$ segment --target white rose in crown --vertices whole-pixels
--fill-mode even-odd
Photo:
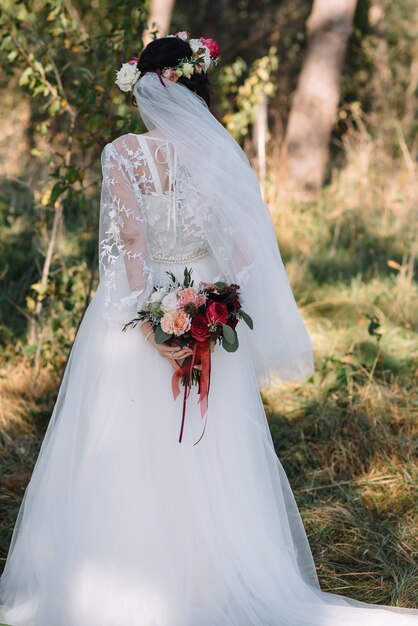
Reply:
[[[204,48],[204,44],[199,40],[195,38],[191,38],[188,42],[193,52],[196,52],[201,49]]]
[[[115,83],[122,91],[127,92],[131,91],[133,87],[139,78],[140,72],[135,64],[131,63],[123,63],[120,70],[116,71],[116,78]]]
[[[176,70],[176,74],[179,76],[183,76],[190,79],[194,72],[194,67],[193,63],[185,62]]]
[[[203,57],[203,62],[204,70],[207,71],[211,64],[211,59],[210,52],[209,48],[198,39],[190,39],[189,44],[191,47],[194,54],[192,55],[195,57]]]
[[[206,72],[209,68],[211,64],[211,60],[210,51],[208,47],[204,46],[204,60],[203,58],[204,68]]]

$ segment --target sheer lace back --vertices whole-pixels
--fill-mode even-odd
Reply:
[[[106,291],[106,302],[110,316],[114,316],[114,311],[122,311],[135,305],[140,306],[152,288],[152,265],[156,263],[189,263],[208,254],[208,243],[195,218],[196,194],[188,181],[187,173],[178,161],[178,157],[172,144],[160,136],[149,134],[140,135],[130,134],[121,137],[105,147],[102,157],[103,177],[100,236],[100,259],[101,275]]]

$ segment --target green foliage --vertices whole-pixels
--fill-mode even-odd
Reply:
[[[165,333],[162,329],[160,325],[158,325],[155,329],[155,333],[154,337],[157,344],[159,344],[163,343],[168,340],[172,337],[170,334]]]
[[[235,352],[239,346],[239,342],[237,332],[225,323],[222,327],[222,345],[225,350],[229,352]]]
[[[244,320],[244,321],[248,326],[251,330],[254,327],[252,318],[246,312],[242,310],[240,310],[239,315],[240,318]]]
[[[126,0],[122,11],[117,11],[113,4],[85,5],[82,12],[71,1],[53,0],[49,2],[14,0],[5,0],[0,10],[1,52],[4,70],[3,83],[10,82],[22,91],[22,96],[30,102],[32,146],[30,161],[23,155],[18,182],[25,190],[27,168],[35,163],[38,174],[31,182],[30,194],[19,191],[20,199],[16,209],[13,205],[14,185],[5,178],[0,193],[0,207],[3,224],[0,240],[6,258],[13,258],[12,264],[2,266],[3,315],[0,320],[0,337],[5,344],[14,332],[23,333],[26,324],[30,324],[29,345],[21,349],[26,353],[48,358],[50,351],[45,342],[45,328],[51,315],[59,325],[64,313],[57,308],[73,309],[75,315],[80,315],[79,303],[69,284],[77,276],[83,282],[84,292],[88,291],[95,265],[95,240],[97,225],[97,198],[99,187],[98,168],[90,165],[97,162],[103,145],[119,134],[140,129],[138,115],[130,115],[131,105],[113,84],[115,69],[124,58],[138,52],[146,20],[145,4]],[[77,238],[76,259],[67,254],[67,235],[70,239],[73,233]],[[57,351],[63,347],[56,327]],[[66,299],[69,290],[76,299],[72,304]],[[16,315],[24,318],[16,324]]]
[[[245,62],[239,58],[229,65],[224,66],[220,72],[219,83],[222,89],[221,107],[224,112],[223,121],[229,132],[238,140],[247,134],[249,126],[255,122],[257,111],[264,97],[271,97],[275,94],[276,85],[274,79],[274,75],[278,67],[277,49],[271,46],[267,55],[257,59],[249,69],[247,75],[242,83],[237,84],[247,69]],[[234,105],[231,107],[231,95],[234,95]]]

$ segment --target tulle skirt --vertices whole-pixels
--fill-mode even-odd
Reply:
[[[188,400],[185,430],[181,445],[178,440],[182,405],[182,393],[174,402],[170,384],[173,371],[169,362],[161,357],[138,329],[122,333],[121,329],[108,323],[103,316],[103,293],[100,286],[85,315],[71,353],[54,412],[20,510],[0,588],[2,605],[0,621],[13,626],[387,626],[418,624],[418,612],[364,604],[319,590],[313,560],[290,486],[274,450],[247,344],[247,331],[239,325],[240,349],[231,355],[218,346],[212,356],[212,373],[205,436],[194,446],[204,427],[194,387]],[[194,264],[194,280],[211,280],[216,274],[210,258],[203,258]],[[163,281],[167,266],[158,267]]]

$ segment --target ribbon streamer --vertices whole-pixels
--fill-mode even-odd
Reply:
[[[202,418],[206,415],[208,407],[208,397],[210,386],[211,360],[210,339],[203,342],[197,342],[193,344],[193,354],[185,360],[180,368],[173,373],[172,380],[172,393],[175,400],[180,393],[179,383],[181,378],[183,377],[184,392],[183,399],[182,415],[179,439],[181,444],[184,430],[187,400],[190,394],[192,382],[193,367],[201,361],[201,369],[198,391],[201,416]],[[201,435],[194,445],[200,442],[204,434],[206,427],[206,421]]]

